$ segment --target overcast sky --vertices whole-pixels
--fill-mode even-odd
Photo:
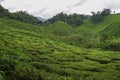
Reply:
[[[46,18],[49,18],[58,13],[63,11],[64,12],[69,14],[73,13],[86,14],[91,14],[89,13],[93,11],[95,12],[99,10],[102,10],[104,8],[109,8],[116,11],[116,12],[120,12],[120,0],[0,0],[0,2],[2,5],[3,6],[7,9],[9,9],[10,12],[14,12],[19,11],[21,10],[26,11],[31,14],[35,16]]]

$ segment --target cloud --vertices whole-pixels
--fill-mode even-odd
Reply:
[[[46,7],[42,9],[37,13],[43,13],[49,8]]]
[[[113,9],[117,10],[115,9],[120,9],[120,0],[115,0],[117,1],[111,1],[108,3],[106,5],[107,8]]]
[[[74,4],[67,6],[70,7],[75,7],[80,6],[86,2],[88,0],[81,0],[79,1],[78,1]]]
[[[48,7],[46,7],[39,10],[31,12],[35,14],[37,15],[45,13],[48,9],[46,8]]]
[[[79,6],[86,2],[86,0],[82,0],[78,2],[73,6]]]
[[[95,11],[94,12],[103,10],[103,8],[110,8],[116,10],[118,12],[120,12],[120,4],[119,6],[120,0],[7,0],[3,1],[5,0],[0,0],[1,3],[3,7],[6,7],[4,8],[9,9],[10,12],[20,11],[21,10],[26,11],[31,14],[35,16],[46,18],[49,18],[55,15],[60,12],[64,12],[68,14],[74,13],[83,14],[90,14],[91,11]]]

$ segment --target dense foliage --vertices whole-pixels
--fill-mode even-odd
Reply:
[[[42,24],[42,21],[39,20],[35,17],[31,15],[24,11],[14,12],[16,13],[11,13],[6,9],[4,9],[0,4],[0,18],[7,18],[16,20],[21,21],[26,23],[35,24]]]
[[[6,9],[4,9],[0,4],[0,17],[3,17],[1,18],[5,17],[9,17],[10,15],[9,11]]]
[[[35,17],[31,15],[30,15],[25,11],[26,12],[20,11],[18,12],[12,13],[10,19],[13,19],[21,21],[26,23],[35,24],[42,24],[42,21],[39,20]]]
[[[79,25],[83,24],[84,20],[88,17],[85,15],[80,15],[75,13],[73,14],[68,15],[62,12],[58,14],[51,18],[46,21],[47,24],[55,23],[57,21],[62,21],[67,23],[73,27],[79,26]]]
[[[76,80],[80,79],[87,80],[94,80],[92,79],[99,80],[111,80],[116,79],[114,80],[119,80],[120,76],[120,52],[109,51],[105,51],[94,49],[84,49],[66,44],[61,41],[55,41],[48,38],[50,36],[57,38],[54,34],[50,32],[46,34],[45,31],[47,32],[46,29],[45,27],[35,26],[28,24],[23,23],[18,21],[6,19],[0,19],[0,45],[0,79],[11,80]],[[59,22],[53,25],[56,27],[61,24],[64,25],[64,23],[63,22]],[[75,35],[75,33],[71,35],[70,36],[70,37],[74,35]],[[47,30],[51,31],[49,27]],[[49,33],[48,37],[45,36]],[[67,32],[70,33],[72,32]],[[59,37],[61,36],[60,34]]]
[[[97,11],[97,12],[98,13],[92,12],[91,11],[92,15],[91,19],[94,23],[101,22],[105,17],[106,16],[110,15],[111,11],[110,9],[103,9],[102,13],[101,11]]]
[[[91,12],[92,14],[92,16],[88,15],[83,15],[82,13],[82,15],[74,13],[75,14],[72,14],[68,15],[62,12],[54,16],[46,21],[45,24],[52,24],[56,22],[57,21],[62,21],[67,23],[73,27],[76,27],[82,25],[85,21],[86,20],[91,18],[91,22],[92,20],[95,24],[96,23],[103,21],[103,20],[106,16],[110,15],[111,11],[110,9],[103,9],[103,11],[97,11],[97,13],[93,12]]]

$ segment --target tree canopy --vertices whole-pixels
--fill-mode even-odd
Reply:
[[[35,17],[29,14],[25,11],[21,11],[13,13],[10,13],[7,9],[3,8],[0,4],[0,17],[3,18],[7,18],[16,20],[21,21],[26,23],[35,24],[42,24],[42,21],[39,20]]]
[[[111,11],[112,10],[104,8],[103,11],[97,11],[97,13],[93,12],[91,12],[92,14],[91,20],[95,23],[99,22],[103,20],[105,16],[110,15]]]
[[[81,25],[86,18],[86,15],[84,15],[76,14],[76,13],[68,15],[62,12],[58,14],[47,20],[45,23],[49,24],[53,23],[57,21],[61,21],[65,22],[74,27]]]
[[[13,19],[17,20],[28,23],[35,24],[42,24],[42,21],[40,21],[35,17],[29,14],[25,11],[20,11],[18,12],[12,13],[10,18]]]
[[[0,4],[0,17],[9,17],[10,15],[9,11],[6,9],[4,9]]]

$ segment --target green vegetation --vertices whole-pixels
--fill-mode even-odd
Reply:
[[[50,35],[53,35],[54,38],[58,37],[69,36],[74,34],[78,32],[77,31],[69,25],[67,23],[60,21],[59,21],[55,23],[50,25],[43,28],[46,34],[49,34],[48,38],[49,36],[50,38]],[[51,37],[52,37],[53,36],[51,36]]]
[[[76,27],[82,24],[83,24],[84,20],[88,17],[85,15],[80,15],[75,13],[70,15],[65,14],[65,13],[62,12],[58,14],[49,19],[45,22],[45,24],[49,24],[54,23],[57,21],[61,21],[65,22],[73,27]]]
[[[19,11],[20,12],[13,13],[11,14],[10,19],[12,19],[20,21],[27,23],[34,24],[40,24],[38,25],[42,24],[42,21],[40,21],[36,18],[33,16],[28,14],[27,12]]]
[[[0,19],[0,80],[119,80],[120,78],[120,34],[119,36],[120,30],[120,22],[119,24],[120,18],[120,14],[112,14],[114,15],[109,15],[103,18],[105,19],[98,23],[93,23],[90,18],[85,19],[83,24],[75,28],[72,27],[68,24],[64,22],[60,21],[56,21],[55,23],[46,25],[34,25],[26,23],[20,21],[9,19],[2,17]],[[23,18],[23,16],[19,15],[20,18]]]
[[[6,9],[4,9],[0,4],[0,18],[7,18],[16,20],[20,21],[31,24],[41,25],[42,23],[42,21],[40,21],[35,17],[29,14],[25,11],[21,11],[13,13],[11,13]]]
[[[88,20],[85,21],[85,23],[75,29],[79,32],[80,32],[80,35],[77,34],[76,37],[77,41],[78,40],[76,44],[75,41],[71,38],[73,38],[73,36],[69,38],[69,41],[72,41],[74,44],[75,45],[77,44],[78,46],[81,45],[82,42],[84,44],[81,46],[85,47],[87,46],[89,48],[88,46],[92,47],[96,48],[94,47],[104,48],[104,46],[108,46],[108,43],[113,43],[113,40],[117,40],[117,44],[115,43],[118,48],[117,50],[119,49],[119,45],[118,47],[120,41],[119,39],[120,35],[119,36],[120,32],[120,25],[119,27],[120,23],[119,24],[120,17],[119,19],[120,15],[120,14],[112,14],[110,15],[105,17],[104,20],[98,23],[93,23],[92,21]],[[78,42],[79,40],[79,42],[82,41],[79,45]],[[86,42],[86,46],[85,44]],[[84,37],[85,36],[87,37]]]
[[[3,17],[1,18],[5,17],[9,17],[10,15],[9,11],[6,9],[4,9],[0,4],[0,17]]]
[[[101,11],[97,11],[97,13],[93,12],[92,13],[91,11],[92,15],[91,19],[93,23],[97,23],[102,21],[105,17],[106,16],[110,15],[111,11],[110,9],[103,9],[102,13]]]
[[[120,67],[120,53],[118,52],[102,51],[94,50],[84,49],[66,44],[60,41],[54,41],[50,39],[45,37],[46,33],[44,33],[44,28],[27,24],[13,20],[5,19],[1,19],[0,22],[1,29],[0,30],[0,44],[1,42],[0,49],[0,64],[1,78],[3,78],[7,80],[15,80],[13,79],[22,80],[37,80],[41,79],[46,80],[74,80],[78,79],[91,80],[95,79],[98,80],[108,80],[119,79]],[[59,22],[54,24],[53,25],[59,26],[56,24],[64,24],[63,22]],[[69,30],[71,31],[75,31],[68,26]],[[51,32],[49,28],[45,28]]]

